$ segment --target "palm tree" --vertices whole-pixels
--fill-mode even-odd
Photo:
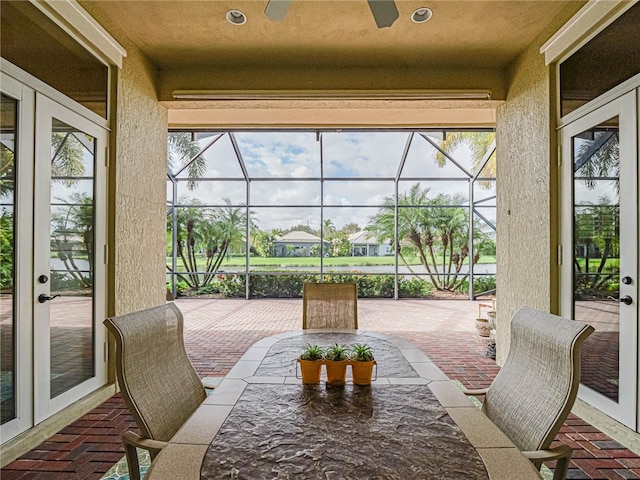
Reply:
[[[392,247],[397,250],[398,256],[410,272],[414,272],[405,257],[405,252],[401,240],[408,235],[411,222],[410,216],[411,210],[401,210],[399,214],[398,229],[398,244],[396,244],[395,225],[395,199],[392,195],[385,198],[383,205],[365,228],[366,231],[370,232],[376,237],[378,242],[389,242]],[[429,190],[427,187],[424,191],[420,191],[418,184],[411,187],[409,195],[405,193],[400,194],[398,203],[406,205],[416,202],[423,202]]]
[[[82,133],[76,132],[53,132],[51,139],[52,144],[51,163],[51,174],[53,181],[57,181],[63,183],[68,186],[74,185],[77,181],[74,177],[82,177],[85,172],[85,166],[83,160],[83,149],[85,148],[76,135],[83,135]],[[0,143],[0,197],[5,196],[12,192],[14,188],[15,156],[15,152],[5,143]]]
[[[323,236],[322,252],[317,253],[321,256],[327,253],[334,251],[334,239],[336,238],[337,230],[332,220],[326,217],[323,222],[323,226],[322,230]]]
[[[593,141],[584,142],[580,147],[577,155],[574,161],[574,175],[582,178],[583,183],[590,189],[595,188],[598,182],[597,177],[614,178],[616,193],[619,193],[619,175],[620,171],[619,152],[619,140],[617,130],[600,130],[591,132],[594,138]]]
[[[335,225],[334,224],[332,220],[327,218],[328,219],[324,219],[323,224],[323,233],[325,237],[326,237],[330,236],[330,234],[336,231]]]
[[[214,276],[213,274],[218,271],[223,260],[228,254],[231,249],[241,247],[244,243],[244,238],[246,231],[246,218],[245,209],[241,207],[232,208],[230,199],[225,198],[226,207],[218,209],[212,213],[211,221],[204,225],[203,234],[204,239],[203,243],[206,259],[206,272],[203,282],[203,286],[211,282]]]
[[[79,241],[83,244],[89,264],[89,270],[93,272],[93,199],[86,194],[74,194],[70,196],[71,203],[63,201],[69,205],[64,214],[53,214],[51,220],[52,227],[51,242],[57,247],[58,257],[65,265],[68,275],[75,279],[82,286],[91,287],[92,283],[91,275],[84,275],[74,259],[75,247]],[[84,133],[75,131],[58,131],[51,134],[51,176],[53,182],[59,182],[67,186],[73,186],[85,173],[84,154],[85,146],[78,136]],[[13,282],[14,216],[3,208],[0,214],[0,248],[2,248],[0,274],[0,287],[5,288]],[[0,145],[0,197],[5,197],[14,193],[15,183],[15,154],[11,143],[3,141]]]
[[[75,193],[70,196],[70,201],[58,199],[58,201],[69,206],[52,215],[51,222],[52,222],[51,241],[55,246],[58,258],[62,261],[68,274],[85,287],[91,287],[93,282],[91,275],[83,275],[83,269],[77,265],[75,255],[79,252],[86,253],[89,273],[94,271],[94,243],[93,239],[94,231],[94,198],[84,193]],[[77,249],[78,245],[82,245],[82,249]]]
[[[469,253],[468,244],[468,229],[469,225],[468,212],[462,208],[445,207],[445,205],[462,205],[465,201],[461,195],[447,195],[441,194],[429,202],[430,205],[441,205],[432,211],[431,220],[435,234],[440,236],[441,249],[441,264],[439,269],[442,273],[441,282],[446,289],[455,290],[463,284],[469,274],[460,276],[461,268]],[[431,259],[435,265],[435,258]],[[476,257],[474,263],[478,262]]]
[[[85,166],[83,160],[83,149],[85,148],[76,135],[83,135],[82,133],[76,132],[56,132],[52,134],[51,177],[72,177],[59,180],[66,185],[70,186],[77,182],[73,177],[82,177],[85,172]]]
[[[275,256],[275,240],[279,233],[277,230],[263,231],[257,228],[251,232],[251,247],[260,257],[268,257]]]
[[[176,256],[181,260],[182,265],[186,273],[177,275],[184,281],[192,288],[197,288],[200,286],[196,254],[197,250],[196,244],[201,240],[197,227],[203,220],[203,209],[196,205],[194,206],[178,209],[177,214],[176,230],[173,234],[175,239]],[[168,229],[171,229],[171,216],[167,215]],[[168,265],[169,272],[172,270]]]
[[[574,256],[574,273],[577,287],[599,296],[604,291],[605,296],[609,294],[606,288],[620,270],[606,265],[607,261],[619,254],[619,205],[613,204],[607,197],[603,196],[598,199],[598,204],[589,203],[585,206],[581,207],[574,217],[575,248],[584,251],[584,271],[578,260],[578,251]],[[590,256],[593,249],[599,250],[600,261],[595,272],[590,272]]]
[[[225,198],[226,207],[215,209],[201,208],[197,202],[191,201],[191,207],[181,208],[177,211],[176,254],[186,272],[177,274],[179,278],[185,281],[191,288],[198,289],[211,283],[219,270],[223,260],[227,257],[231,249],[239,247],[244,244],[244,236],[246,232],[246,211],[244,207],[232,207],[229,199]],[[198,263],[199,252],[204,253],[205,260],[204,269],[199,268]],[[172,218],[168,216],[168,223]]]
[[[481,163],[485,155],[495,140],[495,132],[448,132],[445,139],[439,145],[445,152],[450,153],[460,146],[466,145],[470,149],[472,156],[472,173],[478,173],[482,167]],[[495,178],[496,174],[496,154],[494,150],[489,159],[483,171],[483,177]],[[443,167],[447,160],[444,154],[439,151],[435,154],[435,159],[438,166]]]
[[[464,199],[454,195],[440,194],[433,198],[429,198],[429,188],[422,189],[417,182],[409,190],[398,195],[398,224],[397,233],[398,243],[397,248],[399,256],[408,269],[413,272],[403,253],[407,251],[415,253],[419,258],[436,290],[456,290],[460,288],[469,275],[459,273],[468,255],[468,215],[466,209],[452,207],[456,205],[461,205]],[[393,197],[387,197],[383,205],[372,219],[366,230],[372,232],[380,242],[389,241],[395,246],[395,202]],[[477,256],[472,261],[477,262]]]
[[[170,132],[168,136],[167,157],[167,167],[172,173],[186,168],[189,178],[201,178],[206,172],[206,160],[202,155],[202,151],[200,145],[193,138],[193,134],[189,132]],[[191,180],[187,182],[187,187],[192,191],[197,185],[197,180]]]

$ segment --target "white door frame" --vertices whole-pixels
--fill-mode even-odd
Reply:
[[[33,303],[34,412],[34,423],[37,424],[105,384],[107,379],[106,346],[105,328],[101,324],[106,312],[106,294],[105,265],[103,254],[106,241],[106,159],[107,133],[105,129],[41,94],[36,93],[36,135],[35,154],[36,164],[34,182],[34,232]],[[51,153],[52,118],[79,129],[95,138],[94,185],[94,281],[93,286],[94,376],[52,399],[50,399],[50,302],[40,303],[36,298],[41,294],[49,295],[51,282],[42,284],[37,280],[39,275],[50,275],[50,247]]]
[[[33,241],[33,225],[32,221],[33,203],[32,191],[33,187],[33,135],[35,92],[16,80],[0,72],[0,89],[3,94],[18,100],[18,108],[15,168],[16,176],[15,193],[15,209],[14,214],[15,230],[14,245],[26,249],[26,254],[16,255],[14,264],[15,282],[14,288],[15,354],[16,380],[15,378],[16,418],[0,426],[0,437],[4,440],[12,438],[33,425],[33,413],[31,403],[33,392],[33,367],[31,351],[33,305],[31,301],[33,297],[32,282],[33,260],[30,246]]]
[[[638,377],[638,201],[638,176],[637,157],[639,136],[637,110],[639,105],[635,89],[588,113],[563,127],[560,131],[562,166],[560,176],[561,193],[560,198],[560,244],[564,252],[561,270],[560,314],[573,317],[573,166],[572,137],[613,117],[619,116],[620,180],[620,250],[624,260],[620,270],[620,277],[629,276],[634,280],[631,285],[620,284],[620,296],[630,295],[633,299],[633,305],[620,304],[620,321],[619,398],[617,403],[584,385],[580,385],[579,398],[632,429],[637,430],[639,382]]]

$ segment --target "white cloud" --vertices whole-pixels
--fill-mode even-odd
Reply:
[[[320,205],[320,181],[294,181],[301,178],[320,177],[320,145],[315,132],[295,131],[291,132],[234,132],[249,178],[269,178],[273,181],[251,181],[250,186],[252,204],[286,206],[282,208],[255,209],[261,229],[286,228],[296,224],[308,224],[314,228],[320,228],[319,208],[294,208],[295,205]],[[324,178],[336,177],[347,179],[343,181],[324,181],[325,205],[382,205],[385,198],[394,194],[393,181],[354,181],[359,178],[395,178],[409,132],[322,132]],[[419,135],[415,135],[402,176],[466,178],[457,167],[450,165],[443,169],[438,168],[434,161],[435,149]],[[233,204],[240,205],[246,203],[246,189],[243,181],[200,181],[196,189],[190,192],[182,181],[179,186],[179,197],[197,198],[204,204],[221,205],[225,197],[230,198]],[[243,179],[241,169],[227,133],[203,154],[207,160],[207,177]],[[326,208],[325,218],[330,218],[338,228],[353,222],[363,227],[378,208]],[[441,193],[461,193],[468,197],[468,184],[464,182],[424,182],[422,186],[429,186],[432,196]],[[466,168],[471,162],[469,150],[461,147],[454,154]],[[400,183],[400,192],[408,188],[416,181],[408,181]],[[207,145],[214,137],[200,139],[201,146]],[[292,179],[283,182],[275,179]]]

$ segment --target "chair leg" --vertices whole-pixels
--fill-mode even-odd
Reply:
[[[129,475],[129,480],[140,480],[140,470],[137,452],[137,450],[135,446],[125,441],[123,441],[126,456]]]
[[[568,469],[569,465],[570,457],[562,457],[557,460],[554,472],[553,480],[565,480],[568,473]]]

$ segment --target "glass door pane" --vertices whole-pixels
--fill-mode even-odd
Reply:
[[[15,273],[15,224],[14,219],[16,191],[16,184],[15,180],[16,166],[15,160],[17,129],[17,113],[18,101],[3,94],[1,98],[0,109],[0,425],[16,418],[16,312],[14,299]]]
[[[51,147],[51,199],[50,253],[51,295],[61,296],[50,304],[50,379],[51,383],[50,398],[55,397],[94,376],[93,307],[93,285],[95,256],[94,239],[94,201],[93,176],[95,157],[95,138],[54,118],[52,122]]]
[[[619,395],[619,367],[620,361],[619,342],[620,320],[619,316],[620,252],[620,204],[619,189],[620,185],[619,134],[619,119],[617,116],[573,137],[574,187],[573,215],[574,219],[574,305],[575,319],[590,323],[597,330],[585,343],[582,350],[582,384],[617,402]]]
[[[638,288],[638,251],[637,247],[638,209],[637,144],[638,139],[635,92],[630,92],[565,126],[562,131],[562,181],[561,244],[565,253],[561,265],[561,314],[592,325],[596,330],[584,343],[581,352],[581,383],[579,398],[634,430],[637,422]]]
[[[35,423],[39,422],[106,383],[105,334],[101,322],[105,315],[105,267],[103,254],[105,242],[105,186],[106,172],[105,161],[106,131],[59,104],[37,95],[36,130],[43,133],[36,141],[36,158],[34,204],[34,327]]]

